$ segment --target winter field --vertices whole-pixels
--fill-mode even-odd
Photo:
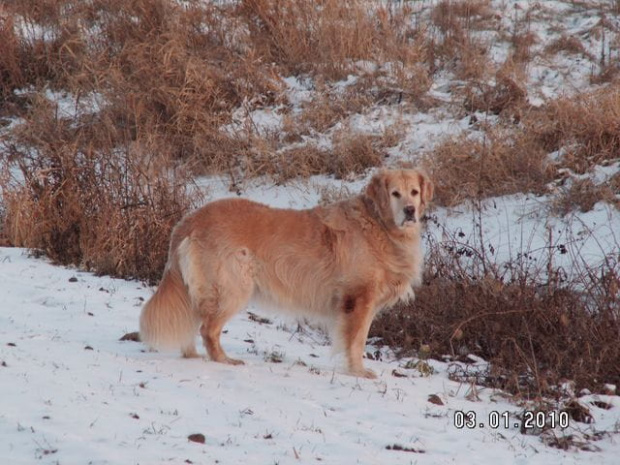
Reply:
[[[620,13],[619,1],[430,0],[396,1],[361,0],[125,1],[16,0],[0,5],[0,419],[0,465],[43,464],[448,464],[452,463],[493,464],[617,464],[620,453]],[[360,193],[376,169],[404,165],[422,166],[435,181],[436,199],[428,214],[424,243],[428,267],[415,304],[384,312],[373,325],[365,363],[380,375],[376,381],[346,376],[323,331],[252,306],[227,324],[221,342],[230,356],[244,360],[245,366],[225,366],[202,359],[182,360],[177,353],[152,352],[134,338],[141,307],[153,293],[164,264],[170,230],[182,215],[211,200],[238,195],[279,208],[309,208]]]
[[[136,330],[140,307],[152,291],[136,282],[114,279],[51,265],[46,260],[29,258],[23,249],[0,250],[0,279],[3,299],[0,315],[0,390],[2,397],[0,416],[0,455],[5,464],[177,464],[248,463],[255,464],[334,463],[388,464],[513,463],[517,464],[580,463],[616,464],[620,448],[617,433],[593,442],[585,440],[601,431],[618,431],[620,402],[617,396],[595,395],[580,396],[580,402],[590,407],[594,422],[584,425],[571,420],[566,432],[546,432],[560,436],[569,433],[588,446],[588,451],[561,450],[544,445],[537,434],[521,434],[520,427],[525,406],[512,403],[502,392],[449,380],[448,364],[429,360],[433,373],[425,376],[416,368],[406,369],[407,360],[398,361],[386,353],[383,361],[366,361],[379,375],[379,380],[356,379],[338,372],[322,335],[269,317],[270,323],[258,323],[242,313],[229,324],[222,340],[230,355],[245,360],[246,366],[232,367],[199,360],[182,360],[175,354],[148,353],[140,343],[118,341],[124,334]],[[455,426],[455,412],[475,412],[475,427]],[[204,434],[204,444],[187,440],[191,434]],[[609,405],[609,411],[595,405]]]

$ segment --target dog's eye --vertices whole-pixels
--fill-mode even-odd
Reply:
[[[419,191],[415,189],[412,189],[411,194],[411,195],[415,197],[415,196],[419,194]]]
[[[397,191],[393,191],[392,194],[392,196],[396,198],[400,198],[401,196],[401,194]]]

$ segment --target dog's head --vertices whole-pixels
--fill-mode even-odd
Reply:
[[[425,208],[433,196],[433,185],[427,175],[420,171],[412,169],[403,169],[401,170],[383,170],[374,175],[366,189],[365,195],[374,204],[376,212],[389,227],[395,227],[404,230],[417,227]]]

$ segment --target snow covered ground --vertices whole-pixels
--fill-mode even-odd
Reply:
[[[449,380],[449,364],[429,360],[434,372],[426,377],[423,370],[404,367],[407,360],[398,361],[385,352],[382,361],[366,361],[380,375],[378,380],[357,379],[342,374],[321,333],[299,328],[268,316],[270,323],[258,322],[248,313],[240,313],[228,326],[222,342],[231,356],[244,359],[247,365],[235,368],[197,359],[184,361],[177,354],[146,352],[141,343],[118,340],[128,332],[136,331],[140,307],[153,291],[139,283],[97,276],[74,269],[53,266],[45,260],[32,258],[22,249],[4,248],[0,252],[0,457],[3,464],[198,464],[353,463],[376,464],[420,463],[437,464],[460,463],[580,463],[615,464],[620,453],[620,397],[599,395],[581,396],[580,401],[589,407],[595,421],[589,425],[572,422],[568,430],[554,434],[582,437],[601,431],[611,432],[589,446],[591,451],[563,451],[543,445],[538,435],[521,434],[518,416],[524,408],[508,402],[502,393]],[[476,412],[475,428],[455,427],[456,411]],[[191,434],[204,434],[204,444],[187,440]],[[611,405],[609,410],[595,406],[594,400]],[[498,429],[490,428],[490,421],[501,420]]]
[[[416,360],[397,360],[384,350],[381,361],[369,360],[365,363],[379,374],[379,380],[356,379],[342,374],[322,334],[267,315],[270,322],[259,322],[244,311],[227,326],[222,342],[230,356],[245,360],[246,366],[228,367],[202,360],[181,360],[177,354],[147,352],[141,343],[118,340],[125,334],[137,330],[140,308],[153,290],[137,282],[118,280],[51,265],[46,260],[31,258],[23,249],[0,249],[0,465],[43,464],[255,464],[322,463],[334,464],[573,463],[617,464],[620,453],[620,397],[590,394],[578,398],[590,411],[595,422],[587,424],[572,422],[569,428],[545,433],[585,441],[590,451],[560,450],[544,445],[539,434],[522,434],[519,417],[527,406],[511,403],[503,393],[450,380],[451,364],[429,360],[434,372],[416,368]],[[618,56],[619,15],[599,15],[598,2],[494,0],[493,9],[506,14],[491,16],[489,28],[473,33],[483,40],[498,68],[508,59],[511,38],[532,33],[532,61],[524,70],[528,102],[539,106],[549,99],[598,87],[590,78],[601,73],[604,61]],[[459,242],[487,250],[499,264],[525,253],[542,262],[548,257],[550,233],[553,245],[564,246],[567,253],[555,254],[554,263],[578,275],[582,270],[573,265],[596,267],[610,252],[620,250],[620,215],[617,209],[599,202],[591,212],[558,219],[549,214],[548,199],[523,194],[485,201],[479,211],[469,206],[435,211],[436,223],[429,223],[429,232],[436,241]],[[392,160],[414,160],[446,136],[470,129],[469,118],[452,111],[454,92],[464,85],[449,75],[437,76],[428,94],[446,105],[426,111],[410,112],[394,104],[349,116],[345,122],[358,133],[380,134],[388,127],[401,125],[407,136],[389,152]],[[263,180],[246,181],[241,189],[246,197],[280,207],[304,208],[316,205],[324,192],[358,192],[368,177],[347,184],[317,176],[311,180],[278,187]],[[279,131],[284,121],[275,109],[241,110],[229,130]],[[63,118],[96,111],[104,104],[96,94],[78,104],[72,95],[48,91],[46,97],[57,104]],[[293,113],[314,96],[312,83],[284,77]],[[547,45],[565,36],[579,38],[584,50],[580,52],[543,53]],[[210,199],[231,195],[227,182],[199,179],[199,188],[207,188]],[[473,427],[456,427],[461,412],[475,412]],[[425,21],[435,1],[413,2]],[[341,129],[340,123],[324,134],[312,134],[318,145],[328,144],[331,132]],[[599,185],[620,169],[616,162],[595,182]],[[191,434],[204,434],[204,443],[187,440]],[[494,116],[480,115],[492,122]]]

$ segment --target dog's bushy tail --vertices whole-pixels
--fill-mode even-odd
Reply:
[[[195,354],[195,338],[200,322],[191,305],[191,301],[181,274],[176,266],[168,266],[156,292],[143,307],[140,318],[140,337],[142,342],[155,349],[181,349],[184,355],[189,356]]]

